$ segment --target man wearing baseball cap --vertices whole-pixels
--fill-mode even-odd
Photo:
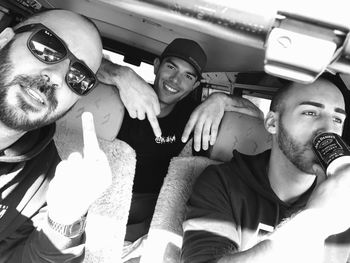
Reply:
[[[167,57],[175,57],[180,58],[191,64],[194,68],[199,77],[201,77],[202,72],[206,65],[207,58],[205,53],[199,44],[191,40],[178,38],[171,42],[165,49],[161,55],[160,60],[162,60]]]
[[[158,195],[168,168],[170,159],[178,155],[184,147],[193,130],[194,132],[194,147],[196,151],[200,151],[201,145],[204,150],[208,149],[208,144],[215,142],[218,127],[225,111],[237,111],[261,118],[261,111],[251,102],[239,97],[232,97],[222,93],[215,93],[199,105],[189,94],[199,86],[202,73],[206,66],[207,57],[201,46],[193,40],[178,38],[171,42],[154,62],[155,81],[150,96],[144,96],[149,90],[145,87],[139,88],[133,95],[123,96],[130,99],[124,102],[121,89],[121,99],[129,114],[124,114],[123,122],[117,137],[126,142],[136,151],[137,162],[133,190],[133,198],[130,210],[126,237],[127,241],[134,241],[148,232],[149,225],[152,217]],[[113,85],[111,73],[116,65],[111,63],[99,80]],[[130,86],[128,93],[138,88]],[[157,99],[155,104],[152,98],[154,93]],[[144,109],[139,105],[145,105]],[[159,112],[155,110],[159,107]],[[146,115],[148,120],[144,120]]]

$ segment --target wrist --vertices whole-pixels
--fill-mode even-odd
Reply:
[[[88,208],[86,208],[75,206],[71,207],[65,206],[58,207],[60,206],[55,206],[54,207],[52,203],[48,203],[48,214],[52,220],[58,223],[62,224],[67,225],[71,224],[75,222],[86,215],[88,211]]]
[[[231,96],[225,93],[219,92],[217,92],[217,98],[220,102],[224,109],[224,111],[235,111],[238,105],[239,105],[239,100],[238,102],[237,97]]]
[[[214,92],[216,93],[212,93],[212,95],[211,95],[216,102],[217,103],[221,104],[225,109],[225,110],[231,106],[232,104],[233,106],[232,98],[228,95],[226,93],[220,92]]]
[[[69,224],[63,224],[52,219],[48,213],[47,218],[47,223],[51,230],[52,230],[59,234],[68,238],[73,238],[81,236],[84,233],[86,224],[86,220],[87,214],[84,215],[77,220]]]

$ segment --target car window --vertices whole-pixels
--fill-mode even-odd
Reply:
[[[103,50],[103,53],[106,58],[114,63],[127,66],[131,68],[139,75],[145,80],[149,83],[152,84],[154,83],[154,78],[155,76],[153,72],[153,65],[143,62],[141,62],[140,66],[136,66],[126,62],[124,62],[124,56],[121,54],[107,50]]]

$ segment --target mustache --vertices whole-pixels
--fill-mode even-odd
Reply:
[[[14,78],[8,86],[17,85],[18,85],[23,88],[29,88],[33,90],[37,90],[46,97],[47,102],[51,111],[55,110],[58,104],[58,102],[55,95],[56,95],[57,85],[50,83],[49,78],[44,76],[38,75],[34,76],[26,75],[18,75],[14,77]]]
[[[10,85],[19,85],[22,87],[27,87],[31,89],[36,89],[40,91],[42,93],[46,95],[51,94],[53,94],[56,89],[56,85],[51,84],[48,80],[48,79],[42,76],[34,76],[22,75],[18,75],[11,81]]]

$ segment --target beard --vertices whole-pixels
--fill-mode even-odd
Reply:
[[[35,76],[31,75],[16,75],[10,82],[8,79],[12,72],[13,66],[9,58],[9,52],[13,41],[10,41],[4,48],[0,50],[0,121],[9,128],[20,132],[36,129],[49,124],[55,121],[64,114],[58,115],[52,114],[57,107],[57,102],[55,94],[55,87],[49,84],[46,79],[39,75]],[[29,116],[32,113],[39,113],[40,110],[27,103],[21,96],[17,96],[17,102],[15,106],[8,103],[8,96],[10,89],[15,86],[18,86],[22,89],[29,88],[35,91],[35,89],[46,97],[48,107],[46,109],[46,113],[35,119],[30,119]]]
[[[294,139],[292,137],[284,127],[283,123],[279,122],[278,125],[279,135],[278,133],[277,139],[279,147],[283,153],[291,163],[301,171],[310,174],[314,173],[314,172],[312,167],[314,163],[319,163],[314,153],[310,159],[308,152],[312,151],[312,139],[303,144],[298,142]]]

